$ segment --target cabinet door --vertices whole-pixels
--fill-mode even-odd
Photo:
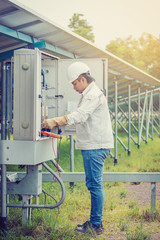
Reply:
[[[61,59],[59,60],[58,61],[58,92],[57,96],[58,102],[58,116],[62,116],[63,115],[71,112],[75,110],[79,101],[80,97],[81,97],[79,93],[78,93],[74,90],[72,85],[68,80],[67,72],[69,65],[75,61],[80,61],[86,63],[89,67],[91,72],[91,76],[95,79],[95,82],[100,89],[107,95],[108,75],[108,63],[107,59]],[[70,135],[75,134],[75,126],[64,126],[66,127],[61,127],[62,133],[63,134]]]
[[[40,83],[41,75],[41,54],[38,49],[34,50],[30,49],[20,49],[14,51],[14,119],[13,138],[16,140],[35,140],[39,139],[39,135],[41,123],[40,118],[41,101],[39,97],[38,97],[41,93],[41,81]]]

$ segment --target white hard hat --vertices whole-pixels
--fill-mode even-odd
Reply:
[[[90,71],[89,67],[84,63],[82,62],[75,62],[71,64],[68,68],[68,75],[69,83],[71,83],[78,78],[81,74],[86,73]]]

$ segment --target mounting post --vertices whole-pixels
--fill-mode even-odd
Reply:
[[[114,149],[114,165],[117,164],[117,137],[118,131],[117,127],[118,117],[118,113],[117,109],[118,101],[117,97],[118,97],[117,82],[116,80],[115,82],[115,130],[114,128],[115,134]]]
[[[73,135],[70,135],[70,172],[74,172],[74,142]],[[70,187],[74,187],[74,182],[70,182]]]
[[[156,206],[156,183],[155,182],[151,182],[151,211],[154,211]]]
[[[131,86],[129,83],[128,88],[128,155],[130,155],[131,151],[131,140],[130,142],[131,138]]]
[[[23,208],[22,206],[22,224],[24,224],[24,226],[27,222],[27,221],[31,219],[31,208]],[[31,204],[32,197],[28,195],[23,195],[22,198],[23,204]]]
[[[6,166],[7,165],[3,164],[1,166],[1,211],[0,224],[0,228],[3,230],[7,230],[7,194],[7,190],[6,173]],[[5,140],[6,138],[6,62],[3,62],[2,73],[2,115],[1,132],[1,140]]]

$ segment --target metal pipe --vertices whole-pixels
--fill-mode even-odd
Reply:
[[[28,215],[30,208],[23,208],[22,206],[22,224],[26,224],[29,218],[29,215]],[[30,205],[28,199],[29,201],[29,196],[27,195],[23,195],[22,198],[23,204],[21,205],[26,204]]]
[[[153,128],[158,135],[159,135],[159,133],[155,126],[153,124]]]
[[[154,106],[154,111],[156,111],[156,113],[159,109],[159,105],[155,103]]]
[[[159,125],[157,121],[153,118],[153,122],[157,125],[158,128],[159,126]]]
[[[58,164],[54,159],[49,160],[51,161],[53,165],[57,168],[59,172],[64,172],[64,171]]]
[[[126,119],[128,120],[128,117],[122,109],[122,108],[118,106],[118,107]],[[137,133],[138,131],[138,130],[136,126],[131,122],[130,122],[132,127],[134,128]]]
[[[149,130],[150,130],[150,120],[152,120],[152,116],[151,115],[152,114],[152,91],[150,96],[150,101],[149,101],[148,118],[147,118],[147,138],[148,138]],[[152,126],[151,126],[152,127]],[[152,136],[151,137],[152,137]],[[152,138],[153,139],[153,138]]]
[[[117,98],[118,94],[117,85],[117,81],[115,81],[115,129],[114,130],[115,134],[114,149],[114,164],[117,164],[117,123],[118,117],[117,104],[118,106]]]
[[[39,208],[52,209],[56,208],[61,204],[57,205],[58,204],[52,205],[53,204],[47,205],[43,205],[29,204],[13,204],[9,203],[11,204],[7,204],[7,207],[11,207],[22,208]],[[55,206],[56,205],[58,206]]]
[[[129,83],[128,88],[128,155],[130,155],[131,151],[131,140],[130,142],[131,136],[131,97],[130,99],[131,95],[131,86]]]
[[[125,128],[120,120],[118,120],[119,125],[123,128],[123,129],[128,135],[128,130]],[[134,143],[137,145],[137,143],[133,137],[131,136],[133,135],[130,136]],[[113,114],[110,110],[111,115],[113,115]]]
[[[52,205],[52,208],[56,208],[60,206],[63,202],[65,198],[65,187],[63,182],[59,176],[45,163],[42,163],[43,166],[55,177],[60,184],[60,185],[62,189],[62,195],[60,201],[54,205]]]
[[[7,229],[7,189],[6,174],[6,165],[1,165],[1,210],[0,227],[5,230]]]
[[[135,112],[132,108],[130,103],[130,110],[132,114],[132,115],[136,117],[136,116]],[[128,97],[128,103],[126,99],[125,101],[128,106],[128,104],[129,100],[131,103],[131,89],[130,92],[130,97]],[[128,88],[132,88],[130,87],[128,86]]]
[[[70,135],[70,172],[74,172],[74,142],[73,137],[74,136]]]
[[[143,111],[142,116],[143,121],[144,121],[143,117],[143,113],[145,114],[145,109],[143,107],[143,110],[140,106],[140,110],[142,110],[142,113]],[[142,130],[143,128],[146,132],[146,128],[142,123]],[[141,134],[141,138],[146,142],[146,141],[142,135]],[[152,140],[152,137],[149,133],[148,131],[148,135]],[[153,121],[155,121],[154,119]]]
[[[120,138],[117,136],[117,139],[124,148],[125,150],[129,150],[127,148]],[[115,137],[115,132],[113,130],[113,134]]]
[[[12,82],[11,67],[11,63],[7,63],[6,69],[7,71],[7,76],[6,81],[7,79],[6,83],[7,81],[7,110],[6,108],[7,112],[7,120],[6,118],[7,122],[7,128],[8,138],[10,141],[10,135],[12,131]]]
[[[151,182],[151,211],[154,211],[156,206],[156,183],[155,182]]]
[[[0,226],[2,229],[7,230],[7,190],[6,173],[6,165],[3,165],[2,163],[1,168],[1,211]],[[6,138],[6,62],[3,62],[2,67],[2,114],[1,131],[1,140],[5,140]]]
[[[139,139],[141,140],[142,131],[143,127],[144,118],[146,105],[147,93],[147,91],[145,96],[143,109],[141,122],[139,134]]]
[[[140,86],[138,89],[138,148],[140,148],[140,143],[141,139],[140,132]]]
[[[160,182],[160,172],[104,172],[103,175],[103,182],[151,182]],[[85,182],[85,172],[72,172],[74,173],[68,172],[63,172],[59,173],[60,178],[66,183],[72,181],[72,180],[75,182]],[[54,183],[55,181],[52,175],[48,172],[42,172],[42,182],[45,183],[50,182]],[[18,172],[16,178],[18,177],[20,181],[22,179],[26,176],[26,173],[24,172]],[[8,176],[13,174],[16,172],[7,172],[7,174]]]
[[[146,143],[148,143],[148,126],[147,128],[148,122],[148,111],[149,113],[148,108],[148,92],[146,89],[146,94],[147,92],[146,97],[146,127],[145,131],[146,129],[145,135],[146,139]]]
[[[159,108],[158,112],[159,120],[159,138],[160,136],[160,90],[159,93]]]
[[[2,69],[2,114],[1,129],[1,139],[4,140],[6,139],[6,99],[7,101],[6,94],[6,62],[3,62]]]
[[[74,142],[73,137],[74,136],[70,135],[70,172],[74,172]],[[74,186],[74,182],[70,182],[70,187],[73,187]]]

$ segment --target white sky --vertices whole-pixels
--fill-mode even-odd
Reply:
[[[131,34],[134,38],[138,39],[144,32],[153,34],[157,38],[160,34],[160,0],[19,0],[19,1],[35,11],[53,21],[64,28],[68,29],[69,20],[73,15],[75,13],[82,13],[87,21],[89,25],[93,26],[93,32],[95,36],[95,44],[99,47],[104,49],[106,45],[112,40],[114,40],[118,37],[123,38],[123,39],[127,37]]]

